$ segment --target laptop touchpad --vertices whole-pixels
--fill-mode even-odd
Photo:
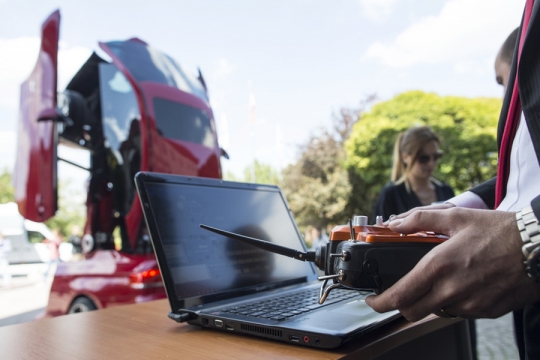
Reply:
[[[389,317],[389,314],[380,314],[371,309],[363,300],[358,300],[346,304],[342,304],[338,307],[324,311],[319,311],[309,315],[299,321],[304,326],[308,326],[304,321],[309,319],[309,324],[317,324],[317,328],[324,328],[330,330],[345,332],[366,325],[366,326]],[[296,321],[290,321],[294,323]]]
[[[375,312],[362,300],[357,300],[357,301],[346,304],[331,310],[327,313],[334,314],[343,314],[349,316],[362,317],[369,314],[373,314]]]

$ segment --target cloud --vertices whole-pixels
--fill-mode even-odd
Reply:
[[[14,108],[18,107],[19,101],[20,85],[30,73],[36,62],[40,42],[39,38],[24,37],[15,39],[4,39],[0,38],[0,106]]]
[[[0,106],[8,108],[18,108],[19,103],[20,85],[30,74],[36,63],[38,55],[40,43],[40,38],[36,37],[21,37],[10,39],[0,38]],[[91,50],[83,47],[71,47],[61,42],[58,57],[58,89],[64,89],[71,78],[91,54]]]
[[[225,146],[221,133],[220,136],[220,142],[223,146],[225,148],[229,146],[228,141],[228,130],[226,117],[224,109],[227,104],[227,93],[228,93],[220,83],[228,78],[235,70],[235,66],[225,58],[221,58],[215,62],[209,79],[212,84],[210,91],[210,101],[215,117],[217,113],[221,114],[219,118],[215,118],[218,124],[218,130],[220,130],[219,123],[224,123],[223,127],[226,129],[227,134],[223,136],[226,136],[227,140],[224,142],[228,143]]]
[[[363,14],[369,18],[376,21],[380,21],[387,16],[392,12],[394,5],[400,0],[359,0],[363,10]]]
[[[411,25],[389,43],[376,42],[369,47],[365,55],[365,59],[378,59],[384,64],[391,67],[404,67],[427,64],[453,63],[459,69],[483,67],[489,57],[490,67],[499,48],[508,35],[519,23],[523,9],[522,5],[512,0],[453,0],[448,2],[437,16],[426,17]]]
[[[0,146],[0,173],[7,168],[11,172],[13,168],[14,164],[15,157],[16,151],[16,133],[12,131],[0,131],[0,142],[3,146]]]
[[[478,73],[484,71],[485,69],[489,69],[492,71],[494,64],[494,55],[488,59],[476,59],[466,60],[460,61],[454,64],[453,68],[455,73],[460,74],[465,74]]]
[[[92,54],[92,50],[84,47],[63,45],[61,44],[58,56],[58,89],[63,90],[75,74]]]
[[[214,77],[220,79],[226,77],[231,74],[234,70],[235,69],[234,65],[230,63],[227,59],[223,58],[220,58],[215,64],[213,69],[213,73]]]
[[[230,142],[229,129],[228,122],[226,114],[222,112],[216,122],[217,123],[217,127],[219,142],[221,147],[227,150],[230,146]]]

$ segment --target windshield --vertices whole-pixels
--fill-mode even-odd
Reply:
[[[198,80],[184,71],[172,58],[142,43],[134,41],[114,41],[106,43],[109,48],[135,78],[139,82],[153,82],[167,85],[196,96],[208,102],[205,90]]]
[[[161,136],[177,140],[186,141],[199,144],[211,149],[215,147],[216,140],[212,128],[209,116],[205,111],[179,103],[160,98],[154,98],[153,102],[154,106],[156,125]]]

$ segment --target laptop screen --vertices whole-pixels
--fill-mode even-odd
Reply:
[[[208,179],[180,178],[194,180],[176,182],[172,181],[160,182],[148,181],[144,184],[155,227],[152,237],[157,253],[161,247],[166,264],[169,280],[173,282],[175,296],[179,300],[221,293],[237,293],[238,289],[260,288],[264,284],[276,284],[296,279],[304,281],[317,275],[311,264],[261,250],[237,240],[227,238],[200,228],[200,223],[304,251],[305,247],[286,203],[278,187],[237,183]],[[167,180],[176,178],[168,175]]]

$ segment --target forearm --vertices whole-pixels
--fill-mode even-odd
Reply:
[[[481,198],[487,209],[494,209],[495,203],[495,191],[496,177],[494,177],[489,180],[469,190],[471,192],[475,194]]]

